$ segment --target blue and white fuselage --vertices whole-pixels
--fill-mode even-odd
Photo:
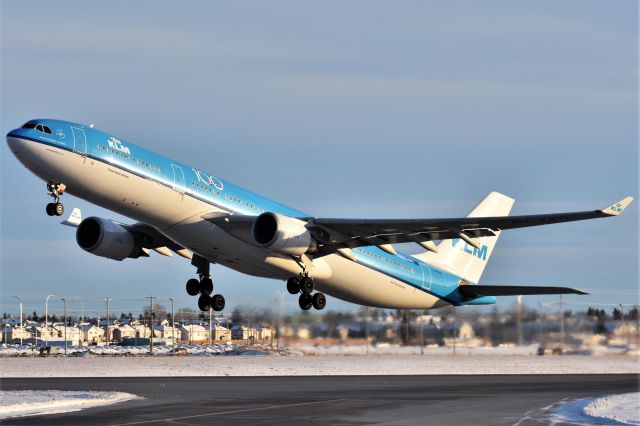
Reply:
[[[251,243],[250,238],[242,238],[203,218],[218,215],[256,216],[269,212],[301,220],[313,220],[313,216],[239,187],[206,170],[201,170],[157,154],[126,141],[88,126],[59,120],[38,119],[10,132],[7,141],[13,153],[28,169],[47,182],[64,182],[67,192],[152,227],[177,244],[208,260],[251,275],[285,280],[300,273],[300,263],[288,255]],[[430,308],[450,305],[495,303],[494,296],[462,297],[457,290],[462,281],[478,282],[465,275],[451,272],[460,252],[479,264],[487,261],[487,246],[472,247],[464,241],[448,239],[440,243],[449,245],[443,254],[429,253],[421,258],[379,248],[376,244],[351,248],[348,258],[335,253],[312,259],[311,272],[317,289],[338,298],[363,305],[392,308]],[[506,217],[513,201],[499,194],[486,203],[509,204],[499,215]],[[479,268],[478,279],[484,265],[475,267],[470,260],[461,269]]]

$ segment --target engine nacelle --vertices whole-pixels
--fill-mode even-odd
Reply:
[[[83,220],[77,228],[76,237],[77,242],[80,247],[88,252],[98,256],[120,261],[126,258],[136,258],[140,256],[142,252],[141,247],[135,240],[133,234],[121,225],[110,220],[96,217],[90,217]]]
[[[257,245],[268,248],[277,252],[290,255],[299,255],[314,252],[316,248],[315,242],[307,228],[305,222],[300,220],[276,213],[267,212],[259,215],[253,223],[252,232],[253,239]]]

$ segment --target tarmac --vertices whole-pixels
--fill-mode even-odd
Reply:
[[[120,391],[134,394],[144,398],[118,404],[62,414],[6,419],[2,424],[21,425],[191,425],[228,424],[277,425],[281,424],[386,425],[547,425],[558,420],[552,420],[553,404],[576,399],[637,391],[640,376],[636,374],[580,375],[557,375],[386,376],[206,377],[81,378],[3,379],[0,383],[1,390],[71,390]]]

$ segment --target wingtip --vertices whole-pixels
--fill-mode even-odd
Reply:
[[[603,213],[612,216],[617,216],[621,214],[623,210],[629,206],[633,202],[634,198],[630,196],[628,196],[623,199],[613,204],[602,210]]]

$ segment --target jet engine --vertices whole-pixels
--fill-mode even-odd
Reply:
[[[316,249],[315,241],[306,227],[304,221],[276,213],[266,212],[258,216],[253,223],[252,232],[253,239],[258,246],[262,246],[283,254],[294,255],[300,255],[314,252]]]
[[[90,217],[83,220],[77,228],[76,239],[79,246],[86,251],[95,255],[111,259],[120,261],[126,258],[136,258],[144,254],[140,245],[135,240],[133,234],[121,225],[111,220],[95,217]]]

